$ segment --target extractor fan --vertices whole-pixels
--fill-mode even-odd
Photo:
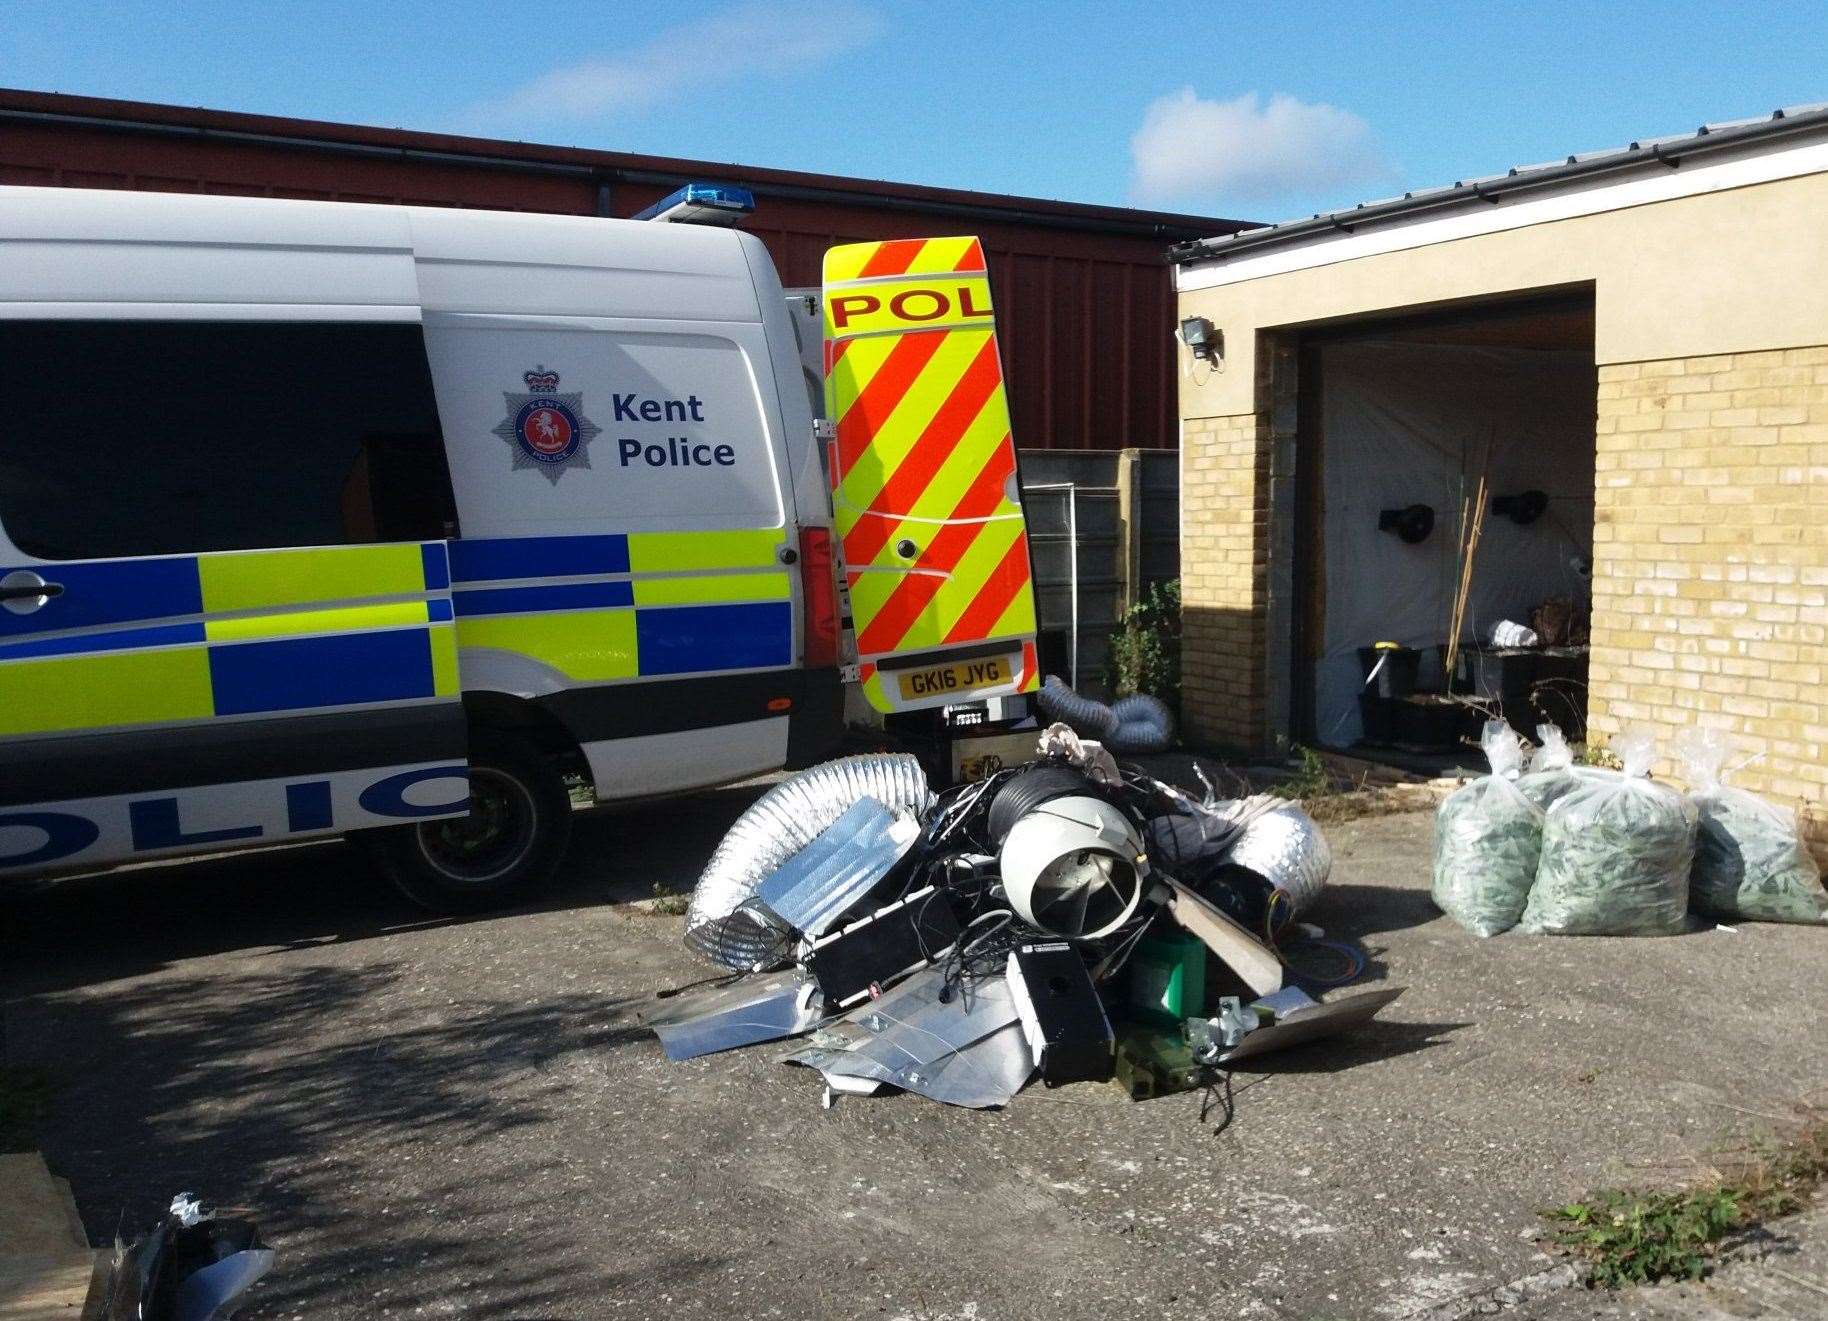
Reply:
[[[1016,778],[998,796],[1009,795],[1012,804],[994,803],[991,814],[993,834],[999,821],[1014,816],[1001,842],[999,868],[1010,905],[1023,920],[1042,930],[1066,938],[1097,938],[1114,932],[1134,915],[1142,899],[1147,863],[1140,840],[1126,816],[1109,803],[1082,790],[1091,784],[1069,771],[1078,786],[1053,767]]]

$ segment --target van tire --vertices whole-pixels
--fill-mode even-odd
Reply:
[[[530,741],[511,733],[473,729],[469,742],[472,802],[471,816],[440,819],[373,833],[377,853],[392,883],[414,903],[436,912],[477,912],[502,907],[532,897],[553,881],[565,857],[571,834],[572,803],[559,771]]]

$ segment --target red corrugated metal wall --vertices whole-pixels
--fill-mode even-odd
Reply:
[[[514,144],[0,90],[0,183],[196,192],[626,216],[670,192],[678,175],[756,185],[759,207],[746,227],[766,243],[787,286],[817,286],[825,248],[851,241],[973,232],[984,238],[997,302],[1017,444],[1033,448],[1171,447],[1177,442],[1173,305],[1164,250],[1173,239],[1232,231],[1238,224],[760,170]],[[981,213],[961,219],[960,205]]]

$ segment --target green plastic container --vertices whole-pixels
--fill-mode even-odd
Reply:
[[[1186,1018],[1204,1016],[1207,948],[1197,937],[1183,931],[1151,935],[1141,942],[1129,960],[1130,981],[1127,1003],[1131,1018],[1177,1032]]]

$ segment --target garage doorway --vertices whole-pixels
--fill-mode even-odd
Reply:
[[[1291,725],[1299,741],[1382,760],[1411,761],[1437,753],[1465,760],[1466,744],[1489,715],[1500,714],[1527,735],[1551,719],[1575,742],[1584,736],[1593,531],[1596,385],[1591,289],[1301,330],[1298,345]],[[1485,511],[1470,557],[1463,552],[1482,481]],[[1448,646],[1459,604],[1459,645]]]

